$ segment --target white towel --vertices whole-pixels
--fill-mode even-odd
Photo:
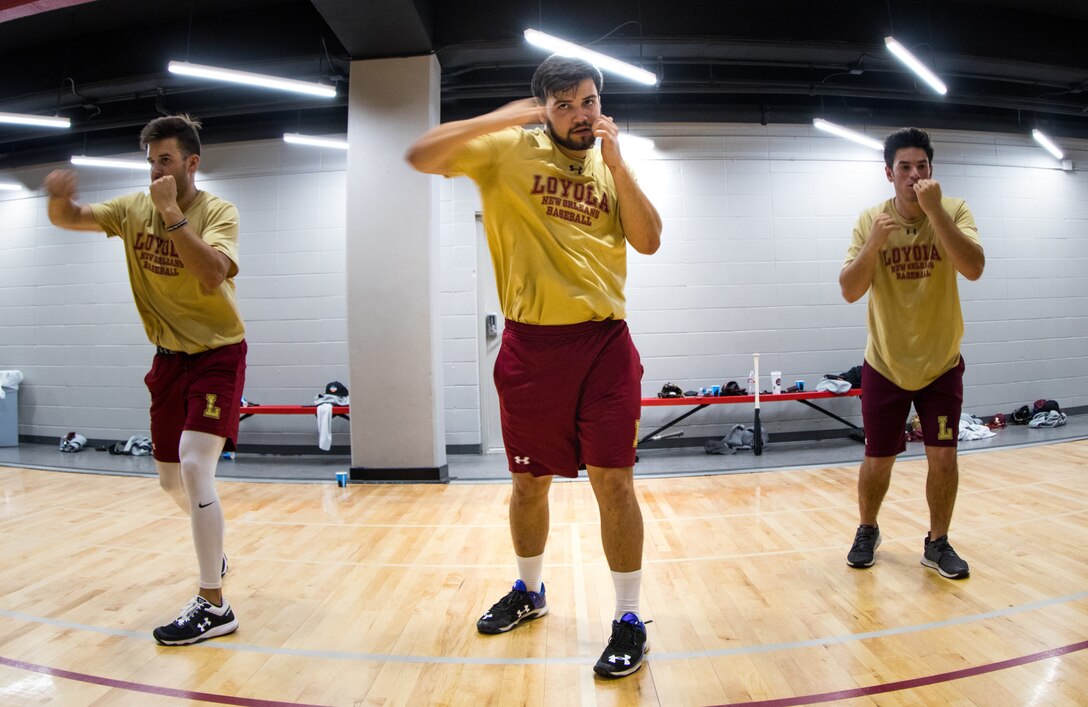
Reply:
[[[331,422],[333,414],[333,403],[322,403],[317,406],[318,445],[320,449],[327,451],[331,449],[331,442],[332,438],[331,429]]]

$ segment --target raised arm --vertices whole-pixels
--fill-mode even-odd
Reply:
[[[95,219],[90,204],[79,204],[75,199],[78,189],[78,178],[73,170],[55,170],[46,176],[43,186],[49,197],[48,204],[48,217],[54,225],[65,229],[100,232],[103,231]]]
[[[620,153],[618,138],[618,129],[611,118],[601,115],[594,126],[594,133],[601,141],[601,149],[602,159],[611,172],[616,186],[620,210],[619,215],[627,240],[637,252],[648,255],[657,251],[660,246],[660,239],[662,228],[662,221],[657,211],[630,172]]]
[[[880,213],[873,220],[869,235],[855,259],[843,267],[840,273],[840,285],[843,297],[848,302],[853,303],[862,297],[871,286],[881,249],[898,226],[892,217],[885,213]]]
[[[463,145],[473,138],[509,127],[543,122],[543,108],[532,98],[512,102],[493,111],[475,118],[447,123],[434,127],[414,142],[406,152],[406,159],[417,170],[425,173],[447,175],[452,172],[451,161]]]
[[[233,263],[227,255],[205,242],[200,235],[185,219],[182,211],[177,202],[177,186],[173,176],[167,175],[153,181],[149,188],[149,194],[167,229],[167,235],[172,242],[186,268],[192,271],[202,286],[209,291],[217,289],[230,273]],[[177,223],[182,225],[170,231]]]
[[[980,279],[985,266],[985,254],[981,247],[965,235],[942,205],[942,196],[940,184],[934,180],[919,180],[914,186],[920,206],[926,214],[955,269],[967,279],[972,281]]]

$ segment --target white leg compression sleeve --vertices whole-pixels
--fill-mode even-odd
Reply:
[[[181,476],[181,463],[171,463],[155,461],[161,488],[168,493],[178,506],[187,516],[190,512],[190,504]]]
[[[221,574],[225,528],[224,516],[214,482],[216,468],[225,442],[224,438],[200,431],[184,430],[181,436],[179,449],[181,461],[180,474],[184,487],[187,492],[194,543],[200,570],[200,587],[213,589],[221,588]]]

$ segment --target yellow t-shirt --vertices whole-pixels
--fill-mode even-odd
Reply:
[[[149,339],[154,344],[171,350],[196,353],[240,342],[245,336],[244,324],[237,306],[233,278],[237,271],[238,212],[233,204],[202,191],[183,213],[190,226],[208,244],[226,255],[233,263],[227,278],[215,291],[206,292],[178,255],[148,193],[138,192],[93,205],[92,212],[98,224],[108,236],[118,236],[124,241],[128,272],[135,303]]]
[[[960,345],[964,328],[957,283],[957,274],[926,215],[915,221],[907,221],[901,217],[891,200],[866,210],[859,216],[843,267],[855,259],[868,237],[874,218],[881,213],[889,214],[901,228],[889,237],[879,255],[869,293],[868,312],[869,336],[864,359],[876,370],[904,390],[920,390],[959,363]],[[974,219],[964,199],[942,198],[942,206],[962,232],[975,243],[981,245]]]
[[[619,214],[616,189],[610,169],[602,162],[599,146],[590,150],[582,163],[561,152],[542,129],[527,130],[515,126],[468,141],[452,163],[454,174],[466,174],[479,185],[483,206],[483,218],[504,317],[517,322],[540,325],[560,325],[625,318],[626,241]]]

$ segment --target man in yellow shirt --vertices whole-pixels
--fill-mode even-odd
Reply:
[[[850,303],[868,293],[868,339],[862,376],[862,409],[866,448],[858,483],[860,522],[847,562],[854,568],[872,567],[881,538],[876,516],[888,488],[896,456],[906,449],[905,424],[912,403],[920,416],[928,464],[926,495],[930,513],[929,532],[924,541],[922,564],[953,580],[969,576],[969,566],[950,545],[947,537],[958,488],[957,441],[962,400],[964,363],[959,348],[964,329],[956,274],[976,281],[982,274],[986,260],[973,217],[963,199],[943,197],[940,184],[932,178],[933,150],[927,133],[913,127],[892,133],[884,142],[885,175],[894,186],[895,197],[860,214],[839,280],[844,297]]]
[[[214,483],[216,467],[223,449],[234,450],[244,383],[246,346],[244,325],[237,306],[233,279],[237,272],[238,213],[234,205],[197,188],[194,179],[200,160],[199,123],[184,115],[153,119],[140,134],[140,146],[147,151],[151,181],[148,193],[137,192],[94,205],[76,202],[77,174],[68,170],[53,171],[45,178],[50,222],[64,228],[105,233],[123,240],[130,282],[138,312],[156,354],[145,382],[151,394],[150,420],[152,447],[161,486],[190,518],[200,575],[198,592],[174,621],[153,630],[156,640],[165,645],[189,644],[234,632],[239,624],[229,604],[223,599],[221,579],[228,569],[223,551],[224,517]]]
[[[468,175],[480,187],[485,227],[506,325],[495,371],[505,446],[514,483],[509,516],[519,575],[511,591],[477,621],[478,632],[500,634],[548,612],[542,579],[543,554],[549,530],[548,493],[553,474],[576,477],[583,462],[600,508],[602,540],[617,594],[611,640],[593,670],[605,677],[623,677],[640,669],[647,646],[645,625],[639,617],[643,524],[632,478],[641,408],[641,363],[625,323],[626,245],[648,255],[660,246],[661,219],[621,157],[616,123],[600,111],[600,70],[581,60],[552,56],[539,65],[532,82],[533,98],[517,101],[476,118],[440,125],[424,135],[408,150],[408,160],[419,171],[447,176]],[[525,130],[522,125],[544,123],[545,129]]]

